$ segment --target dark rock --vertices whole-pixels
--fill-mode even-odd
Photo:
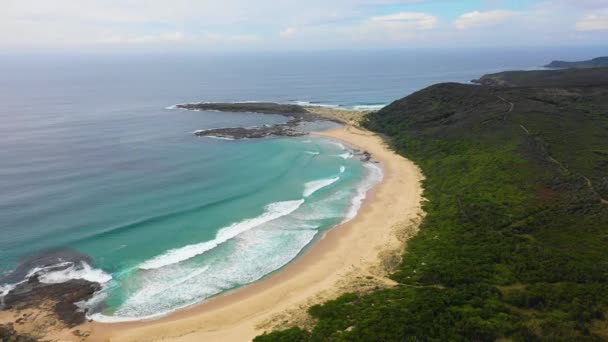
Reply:
[[[293,137],[306,135],[306,133],[299,131],[296,128],[302,119],[293,118],[284,124],[271,125],[267,125],[259,127],[253,127],[245,128],[241,127],[212,129],[199,131],[195,132],[195,135],[206,137],[215,137],[239,140],[237,139],[247,139],[262,138],[274,136],[282,136]]]
[[[17,332],[14,328],[13,324],[6,324],[4,325],[0,325],[0,341],[13,342],[35,342],[39,340],[27,334],[22,334]]]
[[[371,162],[372,154],[367,151],[360,152],[362,151],[359,150],[353,150],[355,156],[357,156],[360,160],[364,162],[369,162],[370,160]]]
[[[183,104],[177,105],[177,108],[192,110],[215,110],[225,112],[247,112],[265,114],[275,114],[288,116],[298,118],[306,118],[317,117],[308,111],[303,107],[298,105],[282,104],[273,103],[267,102],[269,103],[203,103]]]
[[[18,285],[4,297],[4,301],[5,309],[23,310],[24,309],[39,309],[42,304],[49,302],[55,303],[53,307],[53,311],[59,320],[63,321],[69,328],[85,322],[85,316],[86,312],[81,311],[75,303],[87,300],[91,298],[93,294],[101,289],[100,284],[78,279],[56,284],[48,284],[42,283],[34,276],[24,283]]]
[[[19,264],[14,271],[0,276],[0,284],[14,284],[23,281],[28,273],[35,268],[42,268],[53,267],[54,270],[59,270],[64,269],[72,265],[84,262],[88,264],[93,264],[90,257],[75,250],[64,248],[62,249],[55,249],[44,251],[20,260]]]
[[[269,103],[200,103],[196,104],[185,104],[177,105],[177,108],[192,110],[214,110],[226,112],[245,112],[265,114],[275,114],[289,117],[288,123],[273,125],[266,125],[259,127],[252,127],[248,128],[238,127],[203,130],[195,132],[195,135],[200,136],[213,137],[231,139],[245,139],[262,138],[274,136],[282,136],[293,137],[306,135],[306,133],[297,130],[298,125],[305,121],[313,121],[321,119],[319,116],[306,110],[303,106],[296,105]]]

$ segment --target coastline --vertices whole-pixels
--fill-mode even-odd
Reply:
[[[176,340],[181,341],[217,340],[228,341],[244,341],[270,330],[295,325],[306,326],[309,318],[305,310],[311,306],[337,297],[345,292],[366,292],[375,288],[394,286],[393,282],[384,276],[399,264],[405,241],[417,232],[417,228],[423,213],[421,209],[422,191],[420,182],[424,178],[415,164],[389,150],[381,138],[370,132],[349,125],[341,128],[313,134],[319,136],[341,141],[359,149],[368,151],[383,165],[385,179],[369,192],[357,216],[352,220],[331,229],[302,255],[279,271],[259,281],[156,320],[120,323],[86,323],[78,329],[91,332],[87,340],[98,341]]]

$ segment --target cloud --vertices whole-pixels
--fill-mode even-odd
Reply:
[[[510,18],[515,16],[519,13],[516,12],[503,10],[492,10],[494,11],[481,12],[477,11],[466,13],[462,15],[454,22],[454,26],[459,29],[463,30],[488,26],[496,25],[504,22]]]
[[[167,43],[180,43],[189,41],[193,41],[194,39],[187,37],[184,33],[180,32],[167,32],[154,35],[129,35],[119,34],[109,35],[101,40],[103,43],[112,44],[144,44]]]
[[[213,32],[207,32],[197,39],[198,42],[218,44],[235,43],[243,44],[248,43],[252,43],[259,42],[262,40],[259,36],[251,34],[238,34],[232,35]]]
[[[263,48],[267,49],[291,47],[296,49],[319,48],[347,48],[355,45],[363,47],[388,47],[403,46],[402,42],[407,41],[409,46],[430,46],[495,45],[498,37],[506,44],[527,44],[572,42],[576,45],[600,42],[606,26],[608,0],[530,0],[516,12],[504,10],[478,11],[463,14],[453,22],[443,24],[440,19],[462,14],[467,5],[454,0],[308,0],[304,3],[300,0],[173,0],[169,3],[165,0],[4,0],[0,17],[0,48],[61,47],[128,45],[181,45],[188,48]],[[497,4],[508,4],[506,0],[483,0],[480,5],[486,8],[503,8]],[[490,30],[475,30],[471,29],[500,24],[508,20],[513,25],[500,25]]]
[[[602,9],[608,7],[608,2],[605,0],[550,0],[540,4],[547,6],[557,6],[574,8],[587,9]]]
[[[230,35],[214,32],[205,32],[198,35],[187,35],[182,32],[164,32],[159,34],[147,35],[142,35],[110,34],[100,39],[100,43],[110,45],[146,45],[169,44],[195,44],[218,45],[237,43],[241,44],[254,43],[261,40],[258,36],[250,35]]]
[[[576,24],[576,31],[591,31],[608,30],[608,10],[602,12],[594,14],[589,14],[585,16],[579,21]]]
[[[361,27],[361,38],[372,40],[383,41],[387,39],[393,41],[403,41],[415,39],[420,31],[432,30],[438,25],[438,18],[430,14],[419,12],[400,12],[382,16],[375,16],[365,20]]]
[[[289,27],[280,31],[279,34],[280,37],[286,39],[291,38],[297,33],[297,29],[293,27]]]
[[[388,15],[371,17],[366,24],[370,27],[382,28],[390,30],[427,30],[435,28],[437,25],[438,19],[434,16],[426,13],[414,12],[402,12]]]

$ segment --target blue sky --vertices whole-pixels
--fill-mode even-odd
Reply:
[[[306,0],[74,0],[4,0],[0,20],[0,47],[5,49],[86,48],[116,49],[161,48],[177,48],[207,50],[297,49],[423,47],[567,46],[608,45],[608,0]]]

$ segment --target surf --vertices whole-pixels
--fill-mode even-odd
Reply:
[[[323,179],[309,182],[305,184],[304,189],[303,195],[305,198],[309,197],[315,193],[316,192],[322,189],[331,185],[340,180],[340,177],[333,177],[335,178]]]
[[[301,200],[277,202],[266,205],[264,213],[257,217],[241,221],[220,229],[217,234],[215,239],[205,242],[190,245],[170,250],[165,253],[143,263],[139,267],[140,269],[147,270],[160,268],[187,260],[202,254],[215,248],[225,242],[236,237],[244,232],[279,218],[290,214],[296,210],[305,202],[302,198]]]
[[[378,166],[374,164],[370,163],[364,163],[364,167],[366,168],[367,172],[367,176],[365,180],[357,187],[357,191],[355,196],[351,200],[350,205],[344,217],[344,220],[340,223],[345,223],[355,218],[358,213],[367,194],[372,188],[383,180],[384,176],[382,169]]]

